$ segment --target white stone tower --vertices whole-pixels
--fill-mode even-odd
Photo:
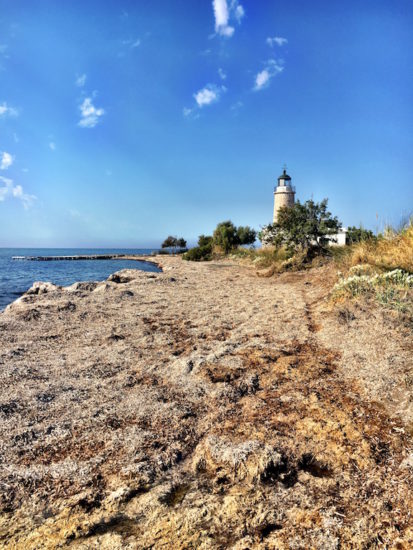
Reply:
[[[286,169],[284,167],[283,173],[278,179],[278,183],[274,190],[274,208],[273,223],[277,223],[278,213],[279,209],[286,206],[289,207],[293,206],[295,201],[295,188],[291,184],[291,177],[286,173]]]

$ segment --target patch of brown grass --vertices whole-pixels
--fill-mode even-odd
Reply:
[[[392,230],[387,231],[387,233],[376,241],[366,241],[358,243],[352,247],[352,252],[349,258],[351,265],[366,263],[385,269],[391,269],[400,268],[413,273],[413,222],[410,222],[408,226],[398,233]]]

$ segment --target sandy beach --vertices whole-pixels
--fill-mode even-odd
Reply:
[[[164,270],[158,274],[126,269],[99,283],[78,283],[63,289],[49,284],[38,285],[0,314],[0,412],[1,438],[0,493],[1,498],[0,545],[6,548],[212,548],[409,548],[413,547],[412,352],[411,332],[378,309],[332,306],[327,299],[334,280],[331,270],[323,267],[300,273],[286,273],[269,278],[258,276],[254,268],[229,259],[204,263],[184,262],[178,257],[155,257]]]

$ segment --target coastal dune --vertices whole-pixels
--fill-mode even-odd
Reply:
[[[412,393],[411,332],[395,324],[379,310],[332,307],[326,299],[334,281],[329,268],[258,278],[254,268],[230,260],[200,263],[184,262],[179,257],[159,256],[154,260],[163,266],[161,274],[125,269],[99,283],[80,283],[64,288],[40,282],[0,314],[0,417],[2,454],[0,472],[0,545],[13,548],[237,548],[346,548],[413,547],[412,505],[413,467],[412,440],[413,402]]]

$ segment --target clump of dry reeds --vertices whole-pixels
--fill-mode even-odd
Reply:
[[[413,274],[413,216],[409,221],[402,229],[398,231],[392,228],[387,228],[383,235],[381,235],[375,240],[367,240],[353,245],[350,257],[350,265],[369,264],[385,270],[399,268]]]

